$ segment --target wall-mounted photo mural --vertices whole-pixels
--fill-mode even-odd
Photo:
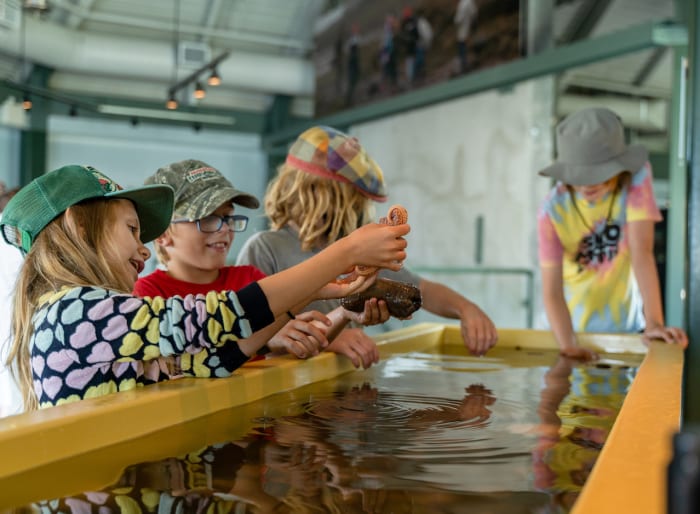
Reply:
[[[434,84],[517,58],[521,55],[519,31],[519,0],[350,0],[325,17],[326,25],[316,37],[314,59],[316,70],[316,116],[322,116],[388,98],[392,96]]]

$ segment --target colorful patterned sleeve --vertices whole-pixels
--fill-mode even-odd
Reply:
[[[100,288],[83,287],[71,289],[48,309],[46,319],[36,325],[35,339],[63,340],[63,346],[74,350],[79,360],[92,363],[120,360],[149,360],[157,357],[193,353],[207,347],[217,346],[249,336],[255,331],[271,323],[274,319],[262,290],[254,283],[239,292],[211,292],[206,295],[164,298],[138,298],[131,295],[115,294]]]
[[[651,170],[648,162],[641,171],[633,175],[628,194],[626,213],[627,222],[644,221],[650,220],[657,222],[663,218],[654,198]]]
[[[164,298],[138,298],[131,295],[118,294],[94,287],[81,287],[63,290],[46,299],[46,303],[35,314],[31,353],[35,390],[42,407],[128,389],[169,379],[169,375],[151,371],[150,363],[161,357],[181,356],[180,365],[184,375],[203,377],[227,376],[247,359],[238,346],[237,341],[272,322],[274,318],[263,292],[256,282],[237,292],[211,292],[206,295]]]

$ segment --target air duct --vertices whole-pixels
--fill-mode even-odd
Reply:
[[[606,107],[617,113],[623,121],[625,127],[637,130],[653,132],[664,132],[668,130],[668,101],[660,99],[650,99],[626,98],[618,96],[606,95],[586,96],[582,95],[562,94],[558,100],[557,105],[557,114],[562,117],[584,108],[595,107]]]
[[[25,17],[27,39],[24,53],[27,59],[54,69],[82,74],[123,79],[127,78],[162,82],[165,89],[171,79],[174,66],[174,52],[171,43],[132,38],[121,38],[109,35],[74,31],[34,17]],[[219,72],[223,79],[222,87],[246,89],[274,94],[282,94],[294,96],[311,96],[314,92],[314,68],[311,62],[298,57],[280,56],[233,51],[229,57],[219,65]],[[18,31],[0,31],[0,51],[15,56],[21,55]]]

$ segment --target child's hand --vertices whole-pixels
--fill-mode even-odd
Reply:
[[[353,272],[350,276],[344,278],[342,282],[338,281],[334,281],[329,283],[318,291],[316,297],[318,299],[326,299],[341,298],[357,292],[363,291],[371,285],[377,278],[376,274],[367,276],[358,274],[357,272]]]
[[[579,360],[586,361],[591,361],[598,360],[599,356],[595,351],[576,345],[568,345],[560,347],[560,354],[563,356]]]
[[[333,341],[326,350],[338,354],[347,356],[356,368],[362,368],[366,369],[379,361],[379,351],[374,340],[367,335],[360,328],[344,329]]]
[[[406,224],[397,225],[369,224],[355,230],[348,237],[348,242],[352,243],[349,253],[355,264],[390,269],[394,271],[400,270],[406,257],[407,241],[402,237],[410,232],[410,225]]]
[[[274,352],[286,352],[292,354],[301,359],[305,359],[316,355],[329,344],[326,335],[331,322],[325,315],[318,311],[307,311],[297,315],[295,319],[291,320],[274,335],[266,345]]]
[[[661,326],[657,326],[653,327],[649,327],[644,330],[643,338],[646,343],[648,343],[652,340],[661,340],[671,344],[679,344],[682,348],[686,348],[688,344],[688,340],[687,335],[684,330],[680,328]]]
[[[344,317],[349,320],[365,326],[370,326],[386,322],[391,316],[388,309],[386,301],[375,298],[371,298],[365,301],[363,312],[356,312],[343,308]]]

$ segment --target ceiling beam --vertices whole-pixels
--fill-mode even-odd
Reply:
[[[644,64],[632,81],[633,86],[638,87],[643,85],[662,59],[669,48],[661,47],[654,49],[654,50]]]
[[[209,44],[211,40],[211,37],[208,32],[213,29],[216,22],[219,18],[222,6],[222,0],[208,0],[203,16],[203,25],[206,29],[202,35],[201,42]]]
[[[559,39],[559,44],[568,44],[588,37],[612,2],[612,0],[584,0],[570,20]]]
[[[247,43],[252,43],[299,50],[303,52],[310,50],[310,46],[306,42],[287,37],[281,37],[247,32],[239,30],[217,29],[210,28],[204,31],[200,25],[181,23],[178,30],[181,35],[187,35],[195,37],[201,36],[209,38],[214,37],[236,42]],[[173,28],[172,23],[138,17],[126,16],[114,14],[104,14],[87,10],[81,6],[76,6],[65,0],[52,0],[52,6],[69,12],[87,21],[92,21],[115,25],[163,32],[167,34],[172,34]]]

